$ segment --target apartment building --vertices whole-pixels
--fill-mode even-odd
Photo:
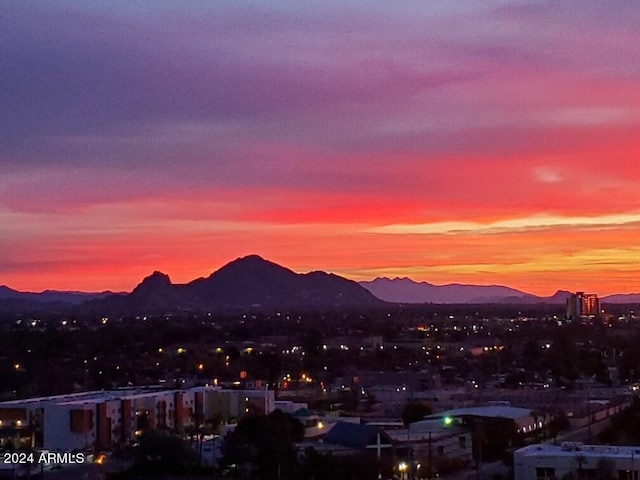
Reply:
[[[133,442],[145,429],[185,430],[202,424],[216,416],[225,420],[239,417],[247,413],[269,413],[275,409],[274,392],[265,389],[255,390],[229,390],[213,386],[166,390],[146,388],[91,392],[19,400],[0,403],[0,448],[11,442],[14,446],[38,446],[54,450],[89,449],[107,449]]]

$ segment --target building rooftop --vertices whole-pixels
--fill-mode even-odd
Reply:
[[[493,418],[505,418],[515,420],[530,416],[531,409],[508,406],[500,405],[492,405],[490,406],[484,406],[461,408],[444,411],[425,417],[425,420],[442,418],[447,417],[452,417],[471,416]]]
[[[135,387],[123,389],[81,392],[61,395],[20,399],[0,402],[0,407],[18,407],[22,408],[35,405],[48,405],[55,404],[59,405],[72,404],[87,404],[112,400],[119,400],[150,397],[165,394],[169,394],[192,391],[200,391],[205,389],[222,391],[221,387],[196,387],[192,389],[167,389],[152,387]]]
[[[519,456],[559,457],[568,457],[575,458],[578,454],[587,457],[600,458],[604,457],[615,458],[632,458],[636,455],[640,460],[640,447],[636,446],[618,446],[596,445],[584,445],[579,442],[564,442],[560,445],[538,444],[529,445],[518,450],[514,453]]]
[[[466,430],[456,427],[451,427],[446,429],[432,430],[413,430],[413,426],[409,429],[397,429],[385,430],[385,432],[394,442],[401,443],[405,443],[424,442],[430,440],[434,442],[451,437],[457,437]]]
[[[381,441],[385,443],[390,443],[390,439],[385,432],[378,428],[370,425],[358,424],[338,421],[323,438],[324,443],[339,445],[345,447],[361,449],[376,443],[378,434],[380,434]]]

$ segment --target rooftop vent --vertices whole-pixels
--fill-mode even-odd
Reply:
[[[583,447],[583,443],[581,442],[562,442],[561,445],[561,449],[564,451],[579,451]]]

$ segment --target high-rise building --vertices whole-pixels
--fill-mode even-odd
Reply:
[[[567,300],[566,316],[570,319],[587,318],[591,318],[600,314],[600,302],[597,294],[589,294],[582,292],[577,292],[571,295]]]

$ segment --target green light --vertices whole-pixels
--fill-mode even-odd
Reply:
[[[443,417],[443,422],[445,426],[449,426],[453,424],[453,418],[448,416],[447,417]]]

